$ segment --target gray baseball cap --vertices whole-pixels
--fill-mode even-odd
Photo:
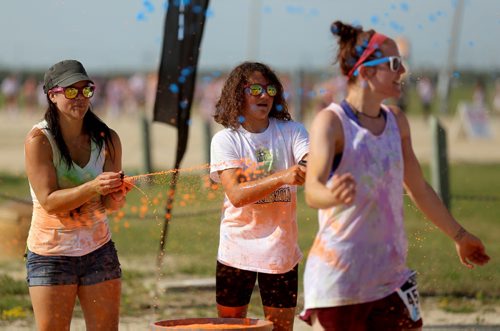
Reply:
[[[64,60],[57,63],[52,66],[45,72],[44,79],[44,84],[43,89],[46,94],[50,89],[51,89],[57,86],[63,87],[67,87],[77,82],[82,81],[88,81],[93,82],[88,76],[86,71],[82,64],[78,61],[74,60]]]

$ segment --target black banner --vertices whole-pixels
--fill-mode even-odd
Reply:
[[[158,275],[157,279],[160,279],[169,223],[172,213],[172,209],[179,173],[180,164],[185,153],[187,145],[189,128],[190,112],[194,93],[198,58],[206,14],[209,0],[169,0],[164,29],[164,36],[155,103],[153,121],[162,122],[177,127],[178,134],[177,149],[173,175],[168,192],[163,230],[161,234],[159,252],[157,257]]]
[[[163,44],[155,103],[153,120],[171,125],[178,128],[178,143],[175,168],[178,168],[185,152],[187,144],[191,106],[194,92],[198,58],[199,52],[209,0],[169,0],[165,23]]]

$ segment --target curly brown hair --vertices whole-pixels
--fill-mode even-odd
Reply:
[[[339,62],[341,71],[346,77],[354,66],[362,54],[371,38],[375,33],[374,29],[364,31],[361,26],[353,26],[340,21],[336,21],[331,24],[331,30],[332,34],[338,37],[338,43],[339,47],[335,62]],[[373,54],[367,58],[366,61],[372,60],[377,54]],[[349,82],[352,82],[357,78],[353,77],[349,77]]]
[[[216,104],[216,108],[214,118],[216,122],[227,128],[237,129],[241,126],[240,116],[242,115],[245,104],[244,90],[244,86],[249,83],[248,78],[255,72],[259,72],[265,77],[268,82],[276,87],[278,93],[274,96],[272,108],[268,117],[273,117],[281,120],[288,121],[292,119],[288,109],[287,103],[283,95],[284,90],[282,84],[275,73],[266,65],[258,62],[243,62],[232,70],[225,82],[221,93],[221,97]]]

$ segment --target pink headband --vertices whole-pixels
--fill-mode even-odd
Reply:
[[[371,38],[367,46],[358,60],[353,67],[349,72],[347,76],[351,77],[354,72],[370,55],[376,51],[379,47],[387,38],[385,35],[375,32]]]

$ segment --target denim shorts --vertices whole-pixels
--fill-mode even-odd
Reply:
[[[64,256],[45,256],[39,255],[28,250],[26,263],[27,271],[27,278],[28,286],[77,285],[92,285],[114,279],[121,278],[121,269],[114,243],[110,240],[104,245],[98,249],[90,253],[80,257]]]

